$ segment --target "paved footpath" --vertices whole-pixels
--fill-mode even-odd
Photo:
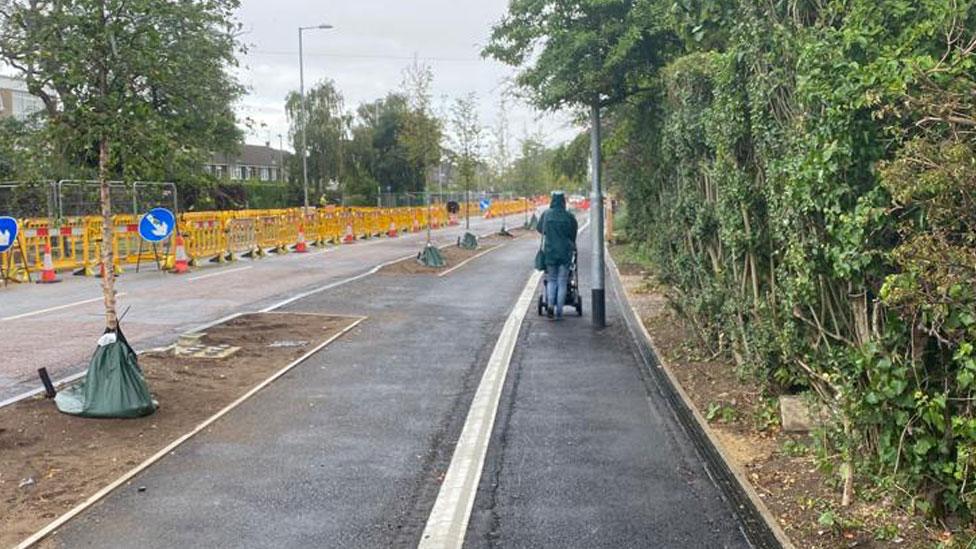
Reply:
[[[364,324],[291,372],[63,528],[52,541],[62,547],[415,547],[420,541],[490,355],[529,276],[538,239],[522,238],[443,278],[377,274],[295,302],[282,310],[370,315]],[[598,334],[591,331],[587,317],[556,323],[535,317],[534,306],[518,337],[465,545],[517,547],[745,547],[735,518],[708,477],[691,443],[648,384],[613,299],[607,305],[611,327]]]
[[[611,289],[607,294],[608,328],[594,332],[589,317],[577,318],[574,309],[566,309],[566,321],[556,323],[538,315],[534,304],[524,322],[510,368],[466,538],[466,547],[656,547],[749,547],[734,516],[704,469],[700,458],[645,370]],[[589,315],[589,238],[581,238],[580,270],[585,313]]]

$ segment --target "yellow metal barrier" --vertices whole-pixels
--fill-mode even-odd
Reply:
[[[303,228],[306,242],[312,245],[334,244],[396,233],[413,232],[444,227],[458,221],[447,213],[446,205],[438,204],[428,210],[427,206],[391,208],[319,208],[303,212],[300,208],[231,211],[187,212],[178,216],[178,232],[184,236],[186,251],[195,266],[205,261],[224,262],[241,256],[258,257],[269,251],[286,253],[297,243],[299,228]],[[29,273],[40,270],[46,249],[50,244],[53,263],[56,270],[92,276],[97,274],[102,243],[102,222],[100,216],[65,218],[57,227],[47,218],[22,219],[18,246],[0,256],[5,278],[10,281],[27,281]],[[114,271],[121,273],[123,264],[154,261],[159,256],[167,267],[172,265],[175,251],[170,244],[165,250],[155,249],[141,240],[138,232],[139,216],[120,215],[113,218],[113,249],[115,253]],[[496,201],[483,215],[487,218],[523,212],[534,204],[525,200]],[[462,203],[458,218],[463,218],[466,209],[475,217],[481,213],[476,203]]]
[[[526,211],[527,206],[524,200],[511,200],[507,201],[494,201],[484,213],[485,218],[501,217],[524,212]]]
[[[218,213],[214,213],[209,216],[197,215],[188,220],[184,218],[180,226],[181,233],[184,237],[186,252],[190,259],[190,264],[196,266],[206,261],[223,262],[227,261],[227,244],[225,226],[226,219]]]

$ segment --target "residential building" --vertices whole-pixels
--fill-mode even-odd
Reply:
[[[240,181],[282,182],[287,181],[288,175],[287,163],[291,155],[286,151],[270,147],[270,143],[263,145],[243,145],[239,153],[235,155],[220,153],[214,154],[209,163],[204,166],[204,170],[218,179],[224,179]]]
[[[30,94],[27,90],[27,85],[23,80],[6,76],[0,76],[0,118],[15,118],[19,120],[25,120],[28,116],[44,109],[44,104],[41,99]]]

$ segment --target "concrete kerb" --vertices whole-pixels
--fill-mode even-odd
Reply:
[[[726,498],[736,506],[736,513],[742,523],[743,531],[754,547],[782,547],[788,549],[796,548],[748,480],[743,470],[726,452],[705,419],[684,390],[660,352],[652,336],[647,330],[622,283],[619,270],[611,255],[606,253],[612,276],[612,286],[631,335],[638,344],[642,360],[654,376],[660,382],[677,420],[690,434],[705,462],[707,472]],[[651,356],[644,356],[645,345]],[[716,474],[731,479],[716,478]]]
[[[84,501],[50,523],[41,530],[17,545],[17,549],[26,549],[43,540],[69,521],[148,468],[187,441],[211,425],[297,366],[301,364],[335,341],[354,329],[368,318],[364,316],[352,317],[345,315],[323,315],[327,316],[341,316],[356,320],[339,332],[276,372],[227,406],[199,424],[192,430],[174,441],[94,494]]]

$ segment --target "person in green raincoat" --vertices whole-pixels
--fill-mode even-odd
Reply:
[[[565,194],[560,191],[552,192],[550,207],[542,215],[536,228],[543,236],[543,253],[546,271],[547,317],[559,320],[563,319],[563,309],[566,298],[570,266],[576,247],[576,240],[578,229],[578,223],[574,215],[567,211]]]

